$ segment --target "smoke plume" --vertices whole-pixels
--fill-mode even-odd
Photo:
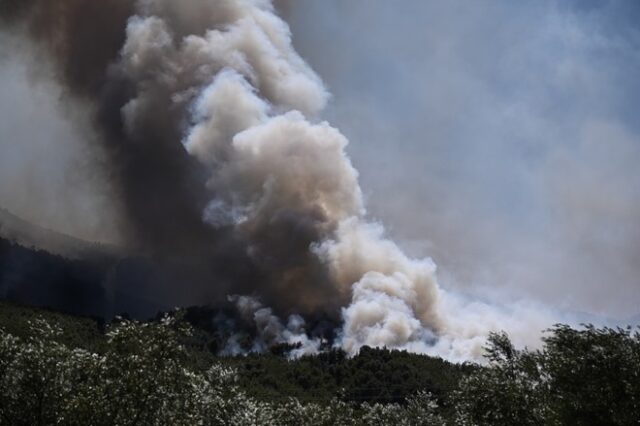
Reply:
[[[109,181],[122,216],[124,241],[131,249],[194,266],[192,273],[173,290],[221,300],[232,294],[239,310],[258,330],[256,349],[276,343],[300,343],[299,354],[317,351],[321,341],[307,336],[303,317],[326,317],[338,325],[336,344],[352,354],[364,345],[412,350],[461,359],[478,356],[486,332],[503,325],[487,321],[482,313],[489,305],[469,303],[439,288],[435,264],[429,259],[410,258],[386,235],[382,226],[367,219],[358,174],[344,150],[348,142],[341,132],[320,118],[330,96],[322,81],[294,50],[288,25],[278,16],[269,0],[102,0],[10,0],[0,5],[0,14],[5,30],[30,38],[34,54],[47,55],[55,64],[54,78],[65,88],[64,102],[91,104],[90,123],[107,163]],[[459,312],[463,310],[477,322],[460,321]],[[232,339],[224,351],[235,352]]]

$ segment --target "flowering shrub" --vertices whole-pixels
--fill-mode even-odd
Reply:
[[[144,323],[122,320],[108,331],[105,352],[97,354],[83,349],[73,349],[55,341],[61,331],[43,320],[32,321],[33,337],[22,340],[0,330],[0,425],[118,425],[317,425],[442,424],[435,412],[437,407],[428,394],[420,394],[403,406],[395,404],[353,405],[335,399],[328,404],[302,403],[294,398],[267,402],[249,396],[238,387],[236,371],[219,364],[213,364],[207,371],[199,372],[186,368],[188,353],[180,343],[181,338],[190,334],[190,329],[174,317],[167,316],[158,322]]]

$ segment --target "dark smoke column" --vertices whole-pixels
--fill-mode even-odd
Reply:
[[[198,281],[208,280],[211,286],[232,281],[239,283],[260,280],[260,276],[246,255],[246,250],[233,236],[230,229],[215,229],[202,221],[202,211],[212,195],[205,185],[207,177],[204,170],[185,150],[180,143],[188,99],[179,105],[171,100],[173,93],[162,87],[144,88],[121,68],[121,52],[126,40],[128,20],[135,14],[135,2],[128,0],[8,0],[0,3],[0,17],[4,30],[23,34],[35,42],[34,54],[46,54],[55,62],[57,79],[67,90],[69,102],[79,101],[92,106],[94,113],[94,127],[109,158],[109,177],[117,195],[128,230],[125,234],[132,250],[162,257],[196,259],[197,272],[190,279]],[[127,129],[123,110],[141,95],[141,90],[149,103],[144,110],[138,109],[136,128]]]
[[[258,296],[278,314],[328,314],[342,320],[339,344],[352,354],[363,345],[393,347],[433,353],[435,341],[444,341],[444,351],[465,350],[467,340],[478,335],[452,326],[451,317],[441,310],[442,293],[435,280],[435,266],[430,259],[411,259],[385,237],[381,226],[367,222],[357,172],[344,152],[348,141],[338,130],[318,120],[329,96],[321,80],[292,48],[290,29],[267,0],[101,0],[35,0],[3,3],[0,10],[5,28],[26,25],[29,37],[57,61],[59,79],[69,90],[70,98],[92,103],[95,110],[95,128],[110,157],[110,168],[130,230],[131,245],[155,256],[185,263],[192,271],[185,281],[198,280],[219,295],[248,294]],[[265,324],[273,324],[271,313],[259,307]]]

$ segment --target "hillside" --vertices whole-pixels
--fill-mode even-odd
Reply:
[[[446,400],[446,396],[456,387],[459,379],[476,367],[469,365],[456,365],[437,358],[397,351],[366,348],[356,357],[348,358],[341,350],[334,350],[314,356],[291,360],[286,357],[286,346],[273,347],[269,353],[230,357],[218,357],[210,350],[215,337],[211,331],[198,328],[198,324],[193,324],[193,335],[183,340],[193,367],[206,369],[212,362],[217,361],[238,370],[239,384],[249,395],[266,400],[295,397],[305,401],[329,401],[339,393],[345,401],[399,402],[421,390],[428,390],[441,400]],[[100,352],[104,350],[106,325],[101,318],[68,315],[48,309],[33,308],[0,301],[0,329],[23,340],[34,336],[34,332],[29,325],[39,318],[62,331],[56,340],[70,347],[79,348]]]
[[[149,292],[147,286],[157,283],[162,284],[157,268],[148,259],[136,257],[117,257],[106,255],[99,255],[76,258],[69,258],[39,249],[27,247],[5,238],[0,238],[0,299],[31,306],[45,307],[72,314],[110,318],[119,313],[126,312],[137,318],[147,318],[153,316],[163,305],[159,302],[146,299]]]
[[[83,258],[95,256],[114,255],[119,251],[116,247],[95,242],[89,242],[33,224],[13,214],[0,206],[0,237],[24,247],[42,250],[54,254],[73,259]]]
[[[0,424],[20,425],[41,424],[133,424],[282,425],[377,425],[382,424],[443,425],[633,425],[639,417],[640,385],[640,334],[630,329],[599,329],[588,326],[582,331],[559,325],[551,331],[542,351],[516,350],[504,333],[491,335],[487,348],[488,366],[460,365],[422,355],[363,347],[358,355],[349,359],[340,349],[292,360],[287,358],[287,347],[273,347],[269,353],[219,358],[210,349],[211,332],[185,323],[185,311],[178,311],[144,324],[121,319],[105,327],[99,319],[66,315],[57,312],[0,303]]]

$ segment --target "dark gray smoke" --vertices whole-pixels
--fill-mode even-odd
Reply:
[[[300,344],[303,351],[315,351],[321,342],[307,337],[301,315],[342,319],[336,343],[353,354],[363,345],[386,346],[462,358],[478,356],[486,333],[506,323],[525,340],[547,320],[546,313],[524,306],[519,308],[517,320],[484,304],[466,302],[438,287],[432,260],[410,258],[386,237],[382,226],[367,220],[357,172],[344,152],[348,141],[338,130],[318,119],[330,97],[321,80],[294,50],[288,25],[278,16],[270,0],[34,0],[1,2],[0,13],[4,30],[29,40],[33,55],[43,55],[53,61],[55,78],[64,89],[64,103],[88,105],[97,141],[106,156],[106,173],[122,218],[122,233],[128,249],[152,258],[168,285],[148,288],[155,298],[178,303],[224,300],[231,294],[258,296],[262,302],[244,296],[233,299],[257,329],[257,345],[273,343]]]
[[[0,4],[0,14],[5,24],[26,34],[37,43],[35,54],[47,54],[56,62],[55,76],[66,89],[70,101],[89,101],[95,105],[93,123],[110,158],[110,178],[114,181],[118,199],[124,206],[131,246],[161,253],[169,248],[179,251],[201,249],[211,244],[213,230],[202,223],[201,213],[209,196],[204,188],[204,176],[198,174],[197,165],[175,141],[181,139],[181,126],[185,113],[178,108],[172,108],[171,95],[158,90],[143,117],[145,131],[125,132],[121,109],[132,99],[136,97],[138,88],[116,65],[125,40],[127,21],[134,12],[134,2],[130,0],[113,0],[97,2],[78,0],[51,1],[45,0],[10,1]]]
[[[189,2],[179,6],[166,2],[137,2],[126,0],[94,1],[72,0],[57,1],[31,0],[2,2],[0,12],[4,28],[25,35],[35,43],[34,54],[45,54],[55,62],[55,78],[63,85],[67,102],[90,102],[94,111],[92,122],[108,158],[108,176],[115,191],[116,201],[122,206],[124,229],[122,233],[129,248],[158,256],[201,260],[189,269],[200,269],[201,276],[195,280],[206,282],[207,294],[226,294],[233,285],[234,291],[249,292],[259,285],[263,290],[271,288],[264,283],[291,287],[283,300],[282,295],[268,300],[281,308],[299,304],[314,310],[335,298],[319,264],[309,253],[309,245],[320,238],[313,223],[321,219],[318,212],[279,211],[268,226],[260,226],[249,236],[234,232],[232,224],[209,225],[202,219],[206,206],[216,195],[207,183],[210,178],[206,169],[179,143],[189,123],[190,106],[197,94],[225,64],[209,63],[208,73],[198,77],[194,68],[206,64],[186,62],[191,58],[183,57],[185,69],[177,72],[172,83],[155,80],[155,73],[169,72],[162,61],[139,65],[128,63],[126,50],[147,47],[126,45],[127,31],[135,30],[135,13],[162,16],[177,38],[168,43],[177,45],[180,37],[204,35],[205,31],[225,27],[241,17],[251,5],[237,5],[233,2]],[[277,101],[280,89],[265,82],[260,89]],[[301,300],[292,287],[295,280],[296,286],[315,291]],[[127,108],[135,108],[135,124],[125,122]],[[267,256],[255,254],[267,249],[271,253]],[[249,255],[249,244],[254,255]],[[175,99],[179,93],[184,99]]]

